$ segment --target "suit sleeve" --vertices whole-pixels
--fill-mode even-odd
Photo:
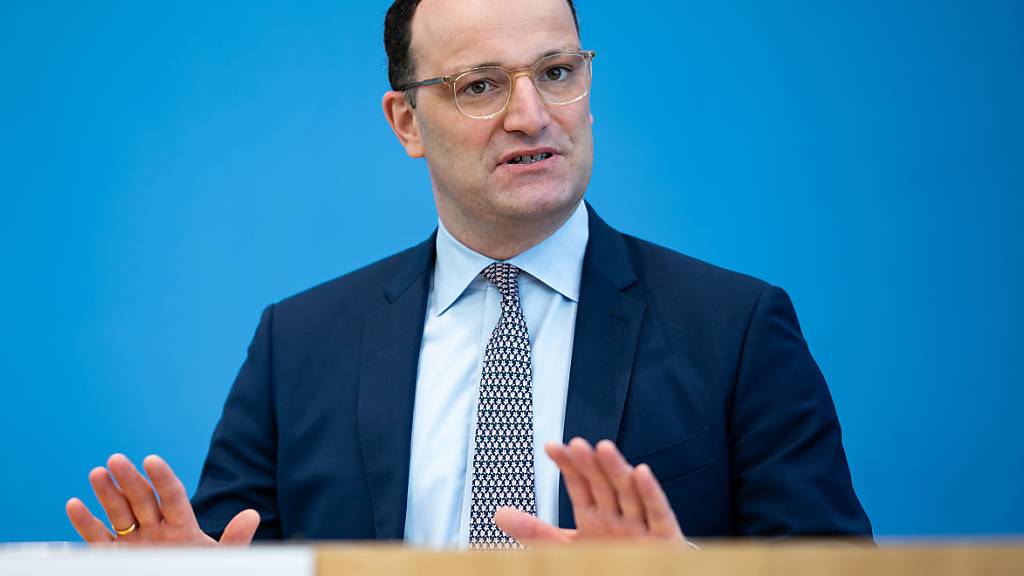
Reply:
[[[793,306],[787,294],[777,287],[768,287],[762,292],[751,316],[744,340],[730,410],[729,438],[734,509],[734,525],[740,536],[825,535],[871,536],[871,525],[854,491],[834,404],[826,383],[801,333]]]
[[[238,374],[227,399],[220,420],[215,429],[209,450],[192,503],[202,529],[214,538],[219,538],[228,522],[240,511],[251,507],[260,513],[261,523],[256,535],[256,539],[281,539],[276,485],[277,469],[277,427],[274,408],[272,377],[272,342],[274,307],[270,305],[263,313],[254,337],[248,348],[247,357]]]

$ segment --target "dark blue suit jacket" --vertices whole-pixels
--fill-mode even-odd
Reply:
[[[801,334],[791,302],[783,290],[750,277],[730,272],[612,230],[589,207],[590,223],[576,323],[563,438],[612,439],[632,463],[647,462],[663,487],[687,536],[871,535],[869,522],[854,492],[831,396]],[[429,285],[435,257],[434,236],[422,244],[266,308],[216,429],[193,503],[203,529],[216,536],[241,509],[256,508],[263,518],[257,537],[327,539],[402,539],[404,530],[415,381]],[[559,504],[560,525],[573,527],[571,504],[562,485]]]

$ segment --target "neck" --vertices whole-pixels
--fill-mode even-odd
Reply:
[[[484,221],[469,218],[462,214],[439,208],[439,216],[445,227],[452,236],[471,250],[495,260],[507,260],[524,252],[543,241],[554,233],[572,216],[578,205],[574,204],[567,208],[542,218],[535,217],[525,217],[521,219]]]

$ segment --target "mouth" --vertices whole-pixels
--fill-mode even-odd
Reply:
[[[546,160],[554,155],[550,152],[539,152],[541,153],[534,154],[522,155],[514,157],[505,162],[505,164],[514,165],[525,165]]]

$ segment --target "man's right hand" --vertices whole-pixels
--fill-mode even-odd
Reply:
[[[114,453],[108,460],[108,468],[98,467],[89,472],[89,480],[115,532],[111,532],[101,520],[92,514],[81,500],[73,498],[66,503],[66,512],[76,531],[91,545],[127,544],[138,545],[183,545],[190,546],[247,545],[252,541],[260,521],[259,513],[250,508],[237,514],[226,527],[219,542],[206,535],[200,528],[185,489],[168,464],[158,456],[150,455],[143,462],[143,466],[152,482],[152,486],[126,456]]]

